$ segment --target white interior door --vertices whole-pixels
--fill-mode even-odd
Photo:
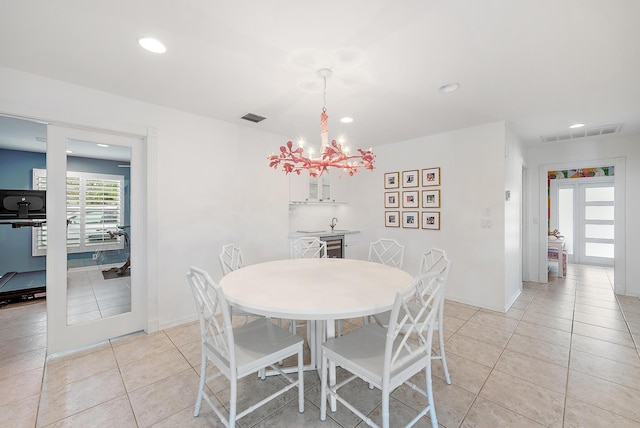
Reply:
[[[46,178],[47,200],[47,305],[48,327],[48,354],[56,353],[79,348],[143,329],[145,325],[145,275],[146,269],[145,252],[146,232],[144,218],[146,196],[144,154],[144,139],[140,137],[100,132],[57,125],[48,125],[47,136],[47,165]],[[96,219],[96,209],[88,210],[87,219],[75,227],[74,220],[70,221],[70,204],[68,175],[74,161],[83,158],[100,165],[108,162],[114,152],[118,165],[127,169],[127,198],[121,201],[127,208],[126,218],[118,218],[118,223],[129,223],[128,231],[131,244],[129,248],[130,263],[129,278],[122,278],[109,282],[98,266],[88,262],[85,268],[88,277],[93,275],[97,285],[93,288],[94,294],[105,292],[109,298],[120,298],[121,309],[114,310],[103,302],[94,302],[93,316],[81,320],[70,310],[73,297],[69,292],[71,284],[71,270],[79,269],[68,262],[69,247],[78,241],[77,231],[88,231],[84,241],[90,248],[99,235],[108,236],[114,225],[105,220]],[[126,289],[127,285],[131,289],[123,293],[113,294],[117,287]],[[103,230],[95,224],[98,220],[105,223]],[[94,197],[88,192],[86,200]],[[105,214],[99,218],[112,218]],[[112,154],[106,155],[107,147]],[[83,171],[93,173],[99,171]]]

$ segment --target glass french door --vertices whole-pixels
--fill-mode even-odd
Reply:
[[[614,239],[615,222],[614,213],[614,184],[604,184],[585,184],[579,186],[579,195],[581,207],[580,214],[580,232],[578,236],[580,240],[578,256],[582,263],[590,264],[613,265],[615,240]]]
[[[145,196],[143,139],[138,137],[49,124],[47,130],[47,159],[46,180],[47,202],[47,237],[46,241],[48,342],[48,354],[81,348],[111,338],[145,329],[145,247],[144,206]],[[126,253],[125,258],[114,261],[113,266],[99,264],[100,255],[110,248]]]
[[[565,237],[565,244],[569,257],[569,262],[584,264],[606,265],[610,266],[614,265],[615,234],[615,217],[614,213],[615,203],[615,190],[613,178],[587,178],[583,179],[553,180],[552,185],[552,201],[551,230],[557,228]]]

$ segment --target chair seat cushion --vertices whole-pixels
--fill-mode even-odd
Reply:
[[[358,373],[364,376],[366,380],[380,387],[382,380],[384,365],[384,354],[387,329],[375,324],[369,324],[338,338],[330,339],[325,342],[323,346],[331,355],[330,359],[334,361],[339,365],[355,373]],[[415,360],[423,358],[428,355],[425,350],[425,354],[411,359],[404,362],[400,367],[396,368],[396,372],[400,371],[413,364]],[[392,372],[391,377],[393,378],[396,373]],[[396,341],[402,340],[399,337]]]
[[[300,336],[295,335],[273,323],[270,319],[265,318],[261,318],[234,329],[234,335],[237,373],[239,377],[256,371],[257,369],[296,353],[298,345],[302,346],[303,340]]]

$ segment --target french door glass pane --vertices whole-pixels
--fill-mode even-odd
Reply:
[[[589,257],[614,258],[614,244],[602,243],[585,243],[585,255]]]
[[[614,187],[592,187],[585,189],[585,202],[608,201],[614,201]]]
[[[607,225],[585,224],[585,237],[595,239],[614,239],[614,225]]]
[[[585,206],[585,220],[614,220],[614,206]]]

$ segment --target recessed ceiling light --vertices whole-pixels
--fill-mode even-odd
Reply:
[[[460,84],[455,82],[453,83],[443,85],[439,88],[439,92],[444,93],[448,93],[456,91],[460,86]]]
[[[159,41],[156,39],[147,37],[145,38],[139,38],[138,42],[140,46],[149,51],[155,53],[162,53],[166,52],[166,47]]]
[[[66,150],[66,153],[69,154],[73,153],[74,152],[70,150]]]
[[[97,146],[100,147],[104,148],[109,147],[109,145],[100,143],[97,143]]]
[[[355,120],[351,117],[344,117],[340,119],[341,124],[342,123],[351,123]]]
[[[585,126],[585,124],[581,123],[576,123],[571,125],[568,127],[572,129],[579,128]]]

